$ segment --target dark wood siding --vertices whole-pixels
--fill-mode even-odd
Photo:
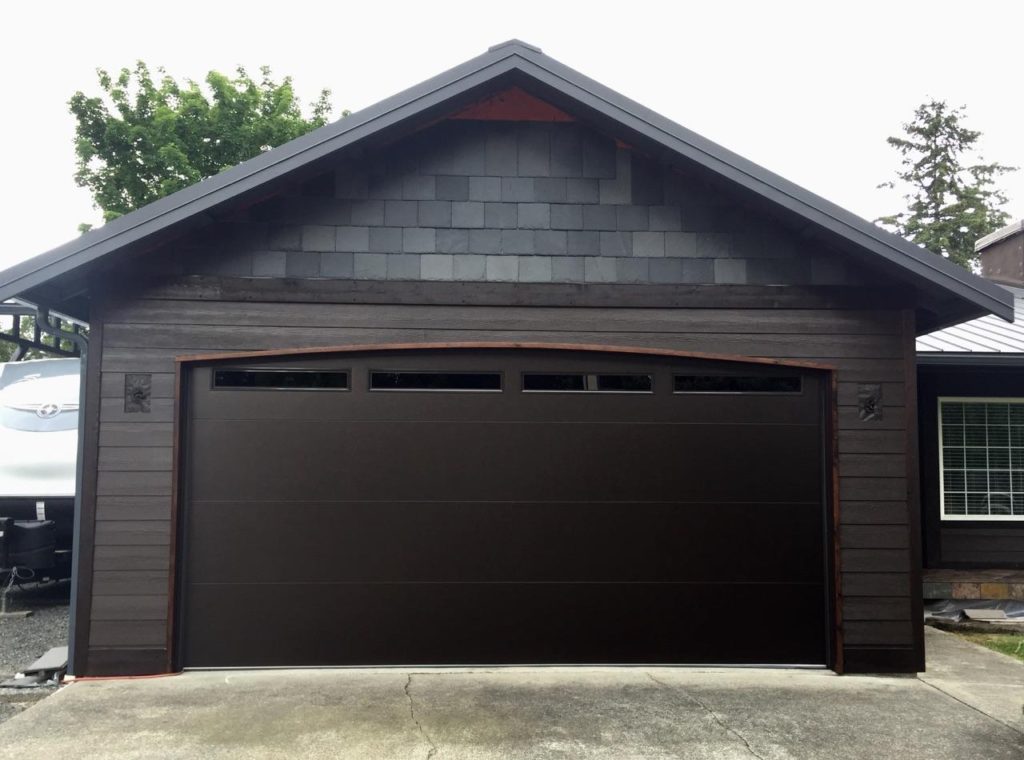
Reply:
[[[142,653],[165,648],[166,614],[171,563],[171,511],[175,357],[188,354],[389,342],[463,341],[517,341],[607,344],[820,361],[838,367],[838,431],[843,612],[846,659],[850,669],[911,669],[916,663],[910,565],[910,533],[905,462],[907,415],[903,390],[915,378],[906,376],[906,325],[901,311],[851,307],[849,299],[831,309],[831,294],[807,289],[808,301],[818,308],[775,308],[781,288],[764,288],[759,299],[765,308],[649,308],[640,288],[624,288],[617,307],[557,308],[495,305],[492,291],[483,300],[491,305],[352,304],[283,302],[270,287],[260,301],[223,300],[222,287],[204,287],[194,279],[181,287],[156,289],[131,298],[111,296],[103,308],[104,321],[95,573],[89,672],[116,672],[134,667]],[[125,372],[153,373],[153,404],[148,414],[124,412],[123,381]],[[857,384],[864,382],[884,385],[883,419],[865,423],[857,415]],[[544,286],[515,286],[516,300],[544,299]],[[708,286],[721,293],[721,303],[736,302],[727,286]],[[758,301],[757,289],[743,288],[743,299]],[[116,652],[127,652],[121,667]]]
[[[939,483],[938,398],[950,396],[1003,397],[1024,398],[1024,370],[1002,367],[928,367],[919,369],[922,512],[924,535],[925,566],[931,568],[1024,568],[1024,521],[942,521]]]

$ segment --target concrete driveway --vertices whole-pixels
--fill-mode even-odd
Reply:
[[[825,672],[659,668],[443,670],[339,670],[198,672],[148,680],[81,682],[71,685],[0,727],[0,757],[155,758],[435,758],[727,758],[731,759],[832,758],[958,758],[1024,758],[1024,665],[929,629],[928,642],[933,674],[922,678],[839,677]]]

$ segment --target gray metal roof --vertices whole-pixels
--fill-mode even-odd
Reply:
[[[888,266],[895,275],[945,297],[936,303],[930,323],[952,322],[982,313],[994,313],[1007,319],[1013,318],[1012,298],[1003,289],[900,238],[675,123],[546,56],[534,47],[515,40],[492,47],[488,52],[409,89],[110,222],[66,244],[0,272],[0,300],[20,295],[129,246],[150,246],[155,237],[203,217],[229,201],[252,196],[284,177],[402,124],[443,115],[443,109],[513,77],[578,110],[591,121],[604,123],[656,146],[665,157],[679,156],[754,194],[783,213],[787,213],[855,251]]]
[[[1012,324],[992,315],[982,317],[918,337],[916,343],[919,362],[929,364],[982,363],[1010,363],[1018,361],[1024,362],[1024,289],[1000,285],[1014,297],[1015,320]]]

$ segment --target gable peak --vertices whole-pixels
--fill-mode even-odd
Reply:
[[[522,48],[538,54],[543,54],[542,49],[538,47],[514,38],[509,40],[493,45],[488,48],[488,52],[491,52],[503,49],[509,47],[518,48]]]

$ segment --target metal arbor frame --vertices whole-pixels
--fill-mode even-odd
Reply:
[[[52,313],[44,307],[38,307],[24,302],[12,301],[0,304],[0,316],[7,316],[12,318],[10,329],[0,325],[0,341],[15,344],[15,350],[11,360],[20,361],[26,358],[29,351],[33,350],[59,357],[82,357],[84,353],[81,347],[87,338],[88,324],[62,314]],[[27,318],[31,323],[30,337],[23,337],[22,332],[23,320]],[[53,344],[44,341],[44,334],[53,337]],[[63,346],[64,341],[71,344],[68,349]]]

